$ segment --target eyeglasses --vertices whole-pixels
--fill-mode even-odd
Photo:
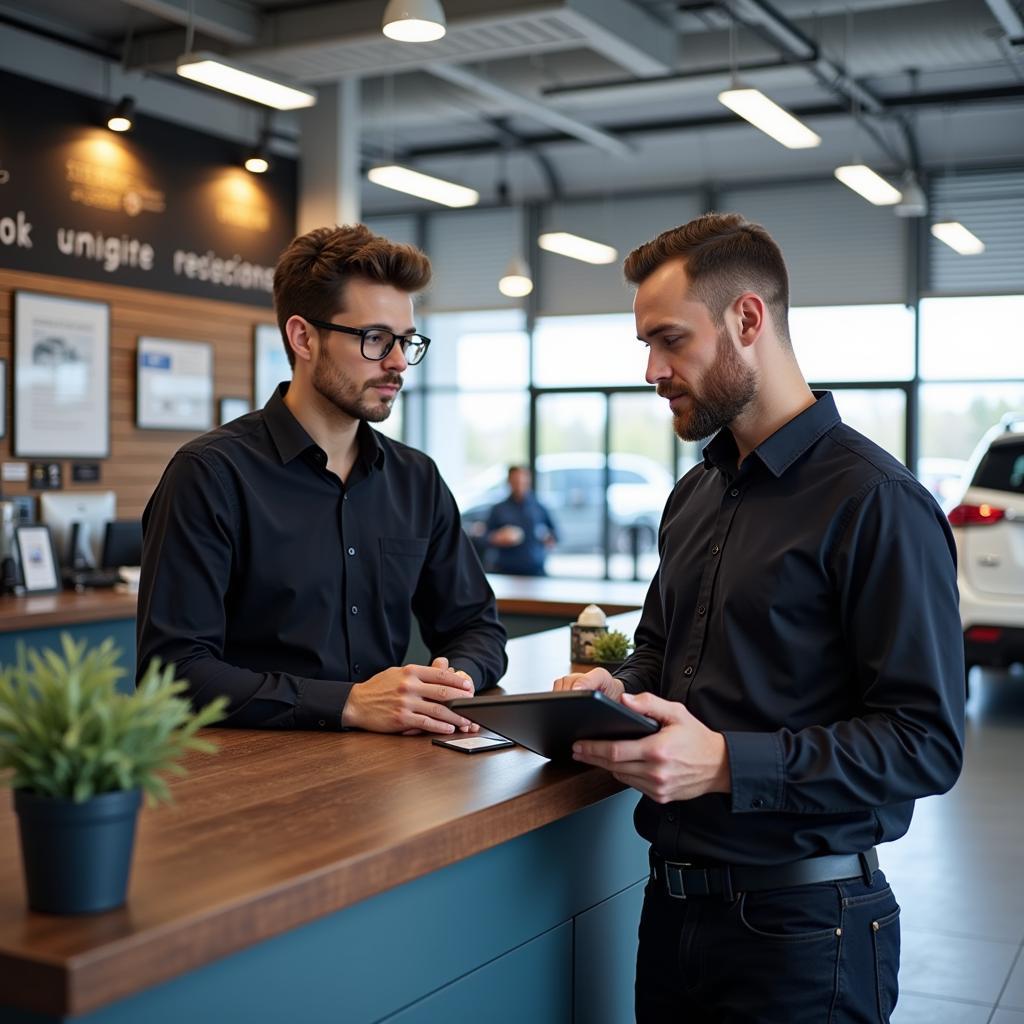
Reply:
[[[415,365],[424,358],[431,339],[419,334],[397,335],[388,330],[374,327],[358,329],[306,317],[307,322],[318,328],[358,336],[360,340],[361,355],[369,361],[381,361],[391,352],[396,342],[400,343],[403,356],[409,365]]]

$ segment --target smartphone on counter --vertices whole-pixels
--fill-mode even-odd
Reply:
[[[436,745],[468,754],[472,754],[514,746],[514,742],[503,737],[490,735],[469,735],[445,738],[435,738],[431,741]]]

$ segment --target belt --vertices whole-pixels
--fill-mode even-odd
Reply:
[[[737,893],[778,889],[860,877],[868,884],[878,867],[878,854],[873,848],[862,854],[820,856],[774,866],[724,865],[701,866],[686,862],[667,861],[651,849],[650,855],[651,875],[655,881],[664,883],[669,896],[678,899],[700,896],[720,895],[730,901]]]

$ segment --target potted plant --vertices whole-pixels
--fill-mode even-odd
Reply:
[[[155,658],[134,694],[120,693],[116,684],[125,671],[117,665],[120,653],[110,639],[88,651],[86,643],[62,634],[63,653],[19,649],[18,663],[0,672],[0,768],[13,788],[30,909],[52,913],[81,913],[110,909],[124,903],[138,811],[144,792],[153,803],[171,798],[163,773],[185,774],[177,759],[187,750],[216,751],[215,746],[197,735],[199,729],[222,718],[225,699],[220,697],[195,714],[171,665],[162,668]]]
[[[634,644],[622,631],[610,631],[595,636],[591,644],[594,665],[602,666],[612,671],[620,667],[627,657]]]

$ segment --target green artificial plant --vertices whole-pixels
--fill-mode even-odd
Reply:
[[[595,636],[591,642],[592,658],[598,662],[609,662],[620,663],[626,659],[634,644],[625,634],[619,631],[612,631]]]
[[[76,643],[68,634],[62,634],[63,657],[54,651],[19,648],[18,664],[0,671],[0,771],[8,785],[40,795],[83,802],[101,793],[141,788],[153,802],[171,799],[163,773],[187,774],[177,760],[189,749],[213,753],[218,748],[197,735],[198,730],[222,718],[227,700],[221,696],[195,713],[183,694],[188,684],[176,678],[173,664],[162,668],[157,658],[151,661],[138,689],[130,695],[117,690],[117,680],[126,673],[117,664],[120,653],[110,638],[87,652],[85,640]]]

